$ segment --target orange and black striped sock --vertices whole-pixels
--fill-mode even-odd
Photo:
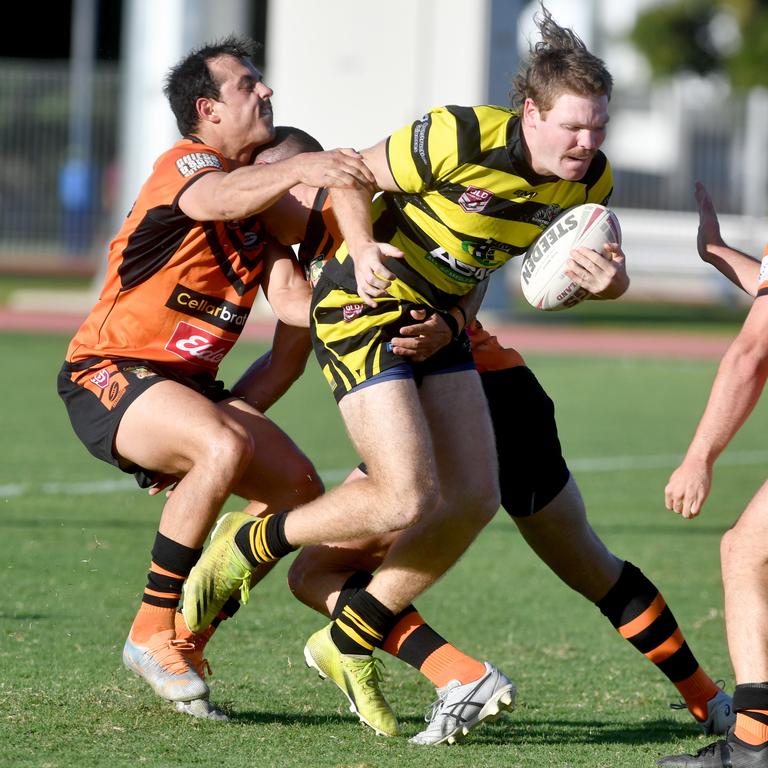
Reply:
[[[272,563],[298,548],[288,542],[285,536],[285,521],[288,511],[284,511],[279,513],[267,515],[263,518],[256,518],[254,522],[244,523],[236,533],[234,539],[238,548],[251,565],[256,566],[263,563]]]
[[[476,680],[485,673],[485,664],[465,654],[450,644],[425,622],[414,606],[409,606],[397,616],[397,621],[384,640],[382,649],[412,666],[424,675],[437,688],[443,688],[449,681],[457,680],[462,684]]]
[[[383,639],[382,650],[403,661],[419,671],[438,688],[442,688],[450,681],[456,679],[462,684],[475,680],[486,672],[483,663],[463,653],[451,645],[428,625],[413,606],[409,606],[396,616],[392,627]],[[370,582],[372,575],[363,571],[352,574],[342,587],[332,618],[336,619],[340,614],[344,606],[362,589]]]
[[[651,661],[675,685],[691,713],[700,721],[707,718],[707,702],[718,693],[719,688],[700,666],[688,646],[674,616],[657,589],[638,568],[626,561],[624,567],[616,583],[596,605],[622,636]]]
[[[183,582],[202,553],[202,549],[193,549],[172,540],[158,532],[152,552],[152,560],[142,601],[130,631],[131,640],[139,643],[147,641],[151,636],[159,632],[175,628],[175,615],[181,596]]]
[[[394,613],[364,589],[360,589],[347,604],[343,605],[331,627],[331,638],[341,652],[345,654],[370,655],[376,647],[380,647],[384,638],[394,622]]]
[[[733,705],[737,715],[733,735],[744,743],[757,747],[768,747],[768,682],[737,685],[734,692]]]

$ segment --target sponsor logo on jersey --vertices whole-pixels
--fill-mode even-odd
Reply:
[[[226,340],[207,331],[185,322],[181,321],[177,326],[172,336],[165,346],[166,350],[186,361],[209,368],[217,366],[231,348],[234,342]]]
[[[530,200],[537,196],[538,192],[528,189],[517,189],[512,191],[511,196],[511,201],[524,200]]]
[[[422,162],[428,165],[428,157],[426,147],[427,134],[430,121],[429,115],[425,114],[418,123],[414,126],[412,134],[412,152],[420,158]]]
[[[181,175],[188,178],[204,168],[210,168],[218,170],[223,170],[223,166],[220,159],[217,155],[206,152],[193,152],[183,156],[176,161],[176,166]]]
[[[213,325],[230,332],[239,333],[244,325],[250,313],[250,308],[244,308],[232,303],[187,288],[181,284],[177,284],[165,305],[169,309],[204,320]]]
[[[436,266],[442,272],[450,277],[456,282],[474,284],[487,278],[501,264],[491,267],[474,265],[461,261],[442,248],[437,248],[426,254],[427,260]]]
[[[128,366],[123,368],[123,373],[130,373],[138,379],[142,380],[147,378],[151,378],[157,376],[157,374],[144,366]]]
[[[564,210],[558,204],[551,204],[553,205],[544,206],[533,215],[530,220],[530,223],[541,228],[543,230],[553,222]]]
[[[102,390],[106,390],[109,385],[110,381],[110,372],[106,369],[102,369],[95,374],[90,378],[90,382]]]
[[[350,322],[361,315],[366,305],[363,303],[354,303],[352,304],[347,304],[342,306],[342,314],[344,322]]]
[[[487,190],[473,186],[469,186],[458,199],[459,204],[463,210],[469,213],[478,213],[484,210],[493,197],[493,193]]]

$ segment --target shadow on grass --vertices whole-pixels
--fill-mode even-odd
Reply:
[[[688,724],[659,719],[632,725],[622,722],[609,722],[597,720],[583,720],[549,719],[538,721],[517,721],[511,715],[493,722],[487,722],[473,731],[466,740],[466,745],[487,746],[501,746],[509,744],[549,745],[555,743],[579,745],[616,745],[667,744],[671,741],[683,741],[697,737],[697,731]],[[315,727],[344,726],[360,727],[355,717],[335,714],[312,714],[282,713],[252,710],[235,712],[227,711],[233,723],[256,725],[278,724]],[[421,717],[399,717],[403,737],[407,739],[423,729],[425,722]]]

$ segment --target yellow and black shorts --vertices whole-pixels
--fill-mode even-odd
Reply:
[[[425,309],[435,311],[417,292],[397,278],[390,287],[388,296],[377,299],[377,307],[370,307],[355,293],[338,285],[327,277],[332,260],[326,267],[314,291],[310,326],[315,354],[337,402],[348,393],[362,387],[392,378],[414,378],[419,385],[424,376],[474,369],[474,365],[468,338],[464,333],[424,362],[414,363],[392,352],[391,340],[402,335],[401,329],[416,322],[409,313],[414,309]]]

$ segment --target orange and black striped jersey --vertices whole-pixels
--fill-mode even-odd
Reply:
[[[182,193],[205,173],[230,170],[227,161],[218,151],[194,139],[184,138],[159,157],[124,223],[110,246],[105,280],[99,299],[69,345],[66,360],[72,363],[92,357],[141,359],[172,365],[189,372],[214,371],[240,335],[257,294],[264,267],[265,235],[256,216],[242,221],[197,222],[186,216],[177,204]]]
[[[612,171],[605,155],[598,151],[583,179],[575,182],[536,175],[527,160],[518,113],[498,106],[447,106],[436,108],[417,121],[395,132],[387,140],[386,149],[389,166],[400,192],[383,194],[373,203],[375,239],[396,244],[405,254],[405,260],[389,261],[388,266],[404,282],[416,288],[435,307],[446,303],[445,296],[463,295],[514,256],[523,253],[554,218],[565,209],[584,202],[606,203],[613,189]],[[338,260],[345,261],[346,247],[341,247]]]

